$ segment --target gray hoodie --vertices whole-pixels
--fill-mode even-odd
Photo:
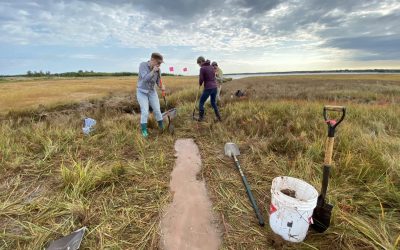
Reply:
[[[156,72],[152,72],[151,68],[150,67],[150,61],[146,62],[142,62],[139,67],[138,80],[137,89],[144,93],[148,93],[151,91],[155,91],[155,87],[156,83],[159,87],[160,81],[160,71]]]

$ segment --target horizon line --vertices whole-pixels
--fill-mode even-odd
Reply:
[[[244,72],[224,73],[224,75],[230,75],[263,74],[280,74],[301,73],[320,73],[333,72],[331,73],[340,72],[378,72],[382,71],[383,73],[387,72],[388,73],[400,73],[400,68],[376,68],[372,69],[341,69],[319,70],[298,70],[288,71],[254,72]],[[138,72],[120,71],[113,72],[93,71],[94,70],[89,71],[87,70],[80,72],[81,70],[76,71],[70,71],[62,72],[50,73],[50,75],[64,74],[73,73],[77,73],[112,74],[119,74],[123,73],[132,74],[138,74]],[[6,75],[0,74],[0,77],[9,77],[26,76],[29,74],[25,73],[26,74],[18,74]],[[163,74],[167,74],[179,76],[196,76],[197,74],[194,75],[176,74],[173,72],[163,72]],[[31,71],[32,73],[36,72],[37,74],[41,72],[45,74],[51,71],[45,71],[41,70],[39,71]]]

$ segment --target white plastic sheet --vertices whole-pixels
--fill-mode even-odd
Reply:
[[[84,121],[84,127],[82,129],[84,134],[87,135],[94,130],[94,126],[96,125],[96,120],[95,120],[91,118],[85,118]]]

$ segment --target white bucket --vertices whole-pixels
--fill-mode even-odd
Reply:
[[[317,203],[318,193],[314,187],[302,180],[291,177],[283,176],[275,178],[272,183],[271,190],[272,194],[269,215],[269,220],[270,226],[273,231],[284,239],[291,242],[302,242],[306,236],[309,226],[312,222],[312,215]],[[296,198],[291,197],[281,192],[281,191],[286,189],[295,190]]]

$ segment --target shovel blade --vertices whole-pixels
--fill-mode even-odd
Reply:
[[[230,157],[236,156],[240,155],[240,153],[239,149],[237,145],[231,142],[227,142],[229,143],[226,143],[224,148],[225,154],[226,155]]]
[[[168,127],[170,133],[173,134],[174,134],[174,126],[171,122],[169,125],[169,129]]]
[[[162,114],[163,119],[165,119],[169,117],[170,119],[174,119],[177,115],[177,110],[178,109],[175,108],[171,109],[163,113]]]
[[[329,228],[330,224],[333,206],[333,205],[326,203],[323,197],[319,195],[317,205],[313,212],[312,219],[313,217],[313,223],[311,226],[313,229],[320,233],[324,232]]]
[[[47,250],[53,250],[66,249],[75,250],[79,249],[82,240],[86,229],[86,227],[84,227],[70,234],[52,242],[51,243],[46,249]]]

